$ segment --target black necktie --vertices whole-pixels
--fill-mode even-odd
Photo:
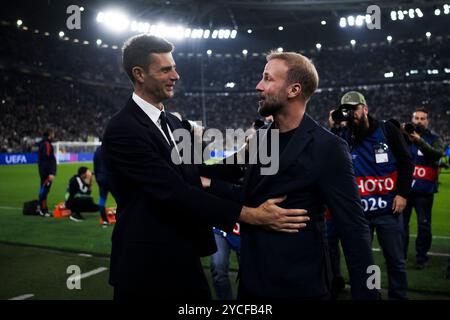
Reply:
[[[168,125],[166,116],[164,111],[162,111],[160,115],[160,124],[163,131],[172,149],[174,146],[174,145],[168,130]]]

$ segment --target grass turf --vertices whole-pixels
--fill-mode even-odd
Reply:
[[[12,244],[18,244],[57,249],[64,251],[91,253],[101,256],[108,256],[110,252],[110,240],[112,228],[101,228],[99,224],[99,213],[86,214],[87,219],[81,223],[76,223],[66,219],[60,219],[23,216],[20,211],[24,201],[36,199],[39,186],[39,179],[36,165],[17,165],[15,166],[0,166],[0,242]],[[438,295],[450,296],[450,280],[443,279],[443,274],[447,265],[447,257],[431,257],[428,267],[424,270],[418,271],[413,268],[414,256],[414,239],[411,239],[408,269],[409,288],[414,296],[418,296],[433,293]],[[445,172],[440,177],[441,182],[440,191],[436,196],[433,211],[432,225],[434,237],[431,252],[448,254],[450,250],[450,219],[448,215],[448,209],[450,205],[450,172]],[[79,165],[86,165],[92,169],[92,163],[66,164],[58,166],[58,173],[48,198],[49,207],[53,208],[55,204],[63,200],[65,191],[69,178],[74,175]],[[381,252],[374,252],[375,259],[382,271],[382,288],[387,288],[387,283],[383,258]],[[415,234],[417,229],[415,216],[413,215],[411,223],[411,234]],[[231,261],[231,270],[237,270],[237,258],[232,254]],[[94,184],[93,191],[94,198],[98,199],[98,188]],[[115,205],[114,199],[108,197],[107,206]],[[2,270],[0,281],[4,281],[8,274]],[[209,267],[209,258],[203,258],[204,267]],[[7,296],[13,296],[13,284],[8,291]],[[19,270],[33,272],[30,268],[23,266]],[[106,283],[106,271],[103,280],[98,282]],[[344,261],[342,261],[343,270],[346,277]],[[379,247],[375,239],[373,247]],[[25,265],[26,255],[22,261]],[[86,298],[91,298],[88,293]],[[100,274],[96,279],[101,278]],[[12,257],[11,252],[8,257]]]

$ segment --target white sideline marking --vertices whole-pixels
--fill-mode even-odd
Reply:
[[[105,267],[100,267],[98,268],[93,270],[82,274],[80,275],[80,279],[84,279],[91,276],[105,271],[109,269]]]
[[[427,254],[431,256],[446,257],[450,256],[449,255],[449,254],[440,253],[428,252]],[[373,248],[372,251],[379,252],[381,252],[381,249],[379,248]]]
[[[19,210],[23,208],[12,207],[4,206],[0,206],[0,209],[13,210]]]
[[[85,257],[93,257],[93,255],[91,254],[81,253],[77,255],[80,255],[78,256]]]
[[[26,294],[12,298],[8,299],[11,300],[24,300],[30,298],[34,296],[34,294]]]

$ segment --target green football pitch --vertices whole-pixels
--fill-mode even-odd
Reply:
[[[77,223],[65,218],[61,219],[22,215],[23,202],[38,198],[39,179],[36,165],[0,166],[0,299],[9,299],[17,297],[21,299],[112,299],[112,288],[107,284],[112,227],[102,228],[99,223],[99,213],[84,214],[87,220]],[[426,270],[414,270],[414,241],[416,230],[416,222],[413,216],[411,227],[411,245],[408,264],[409,297],[413,299],[450,299],[450,280],[444,279],[450,245],[450,218],[449,214],[450,200],[450,172],[443,172],[440,177],[440,191],[436,196],[433,211],[433,241],[430,260]],[[50,208],[64,199],[65,190],[70,177],[75,174],[79,165],[86,165],[92,169],[92,163],[58,165],[58,173],[48,198]],[[78,266],[82,274],[81,289],[68,289],[67,280],[71,274],[67,273],[67,268],[72,265]],[[387,288],[386,269],[377,241],[373,242],[375,261],[380,266],[382,273],[382,293]],[[237,259],[233,253],[231,260],[231,276],[234,293],[236,288]],[[203,262],[209,282],[210,276],[208,271],[209,259],[204,257]],[[115,206],[115,201],[109,196],[106,206]],[[342,299],[349,298],[349,290],[345,289]],[[94,185],[93,195],[97,200],[98,188]],[[342,261],[345,276],[345,265]]]

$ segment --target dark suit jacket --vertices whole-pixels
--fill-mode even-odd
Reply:
[[[159,129],[134,101],[130,98],[126,106],[111,119],[105,131],[102,148],[112,193],[117,202],[118,215],[112,238],[111,268],[110,279],[111,284],[128,292],[145,292],[146,296],[169,297],[193,297],[204,288],[206,283],[200,263],[200,256],[211,255],[216,249],[212,229],[212,225],[218,225],[231,230],[239,215],[242,206],[234,202],[221,199],[202,190],[200,180],[194,165],[174,165],[170,157],[170,148]],[[182,127],[181,122],[171,114],[167,114],[168,123],[174,130]]]
[[[329,207],[336,222],[348,266],[353,297],[362,299],[377,298],[379,293],[367,289],[366,282],[368,276],[366,272],[367,267],[373,264],[369,227],[364,216],[356,183],[351,159],[346,142],[320,126],[306,114],[281,155],[279,170],[276,175],[264,176],[257,185],[249,185],[249,177],[254,173],[256,165],[249,165],[242,190],[234,190],[224,183],[212,180],[211,192],[235,199],[239,198],[244,205],[255,207],[270,198],[287,195],[287,199],[279,205],[285,208],[297,208],[306,209],[311,219],[306,228],[295,234],[268,231],[259,227],[241,224],[240,287],[246,292],[257,297],[268,298],[317,298],[325,296],[329,293],[329,281],[327,243],[323,225],[325,205]]]

